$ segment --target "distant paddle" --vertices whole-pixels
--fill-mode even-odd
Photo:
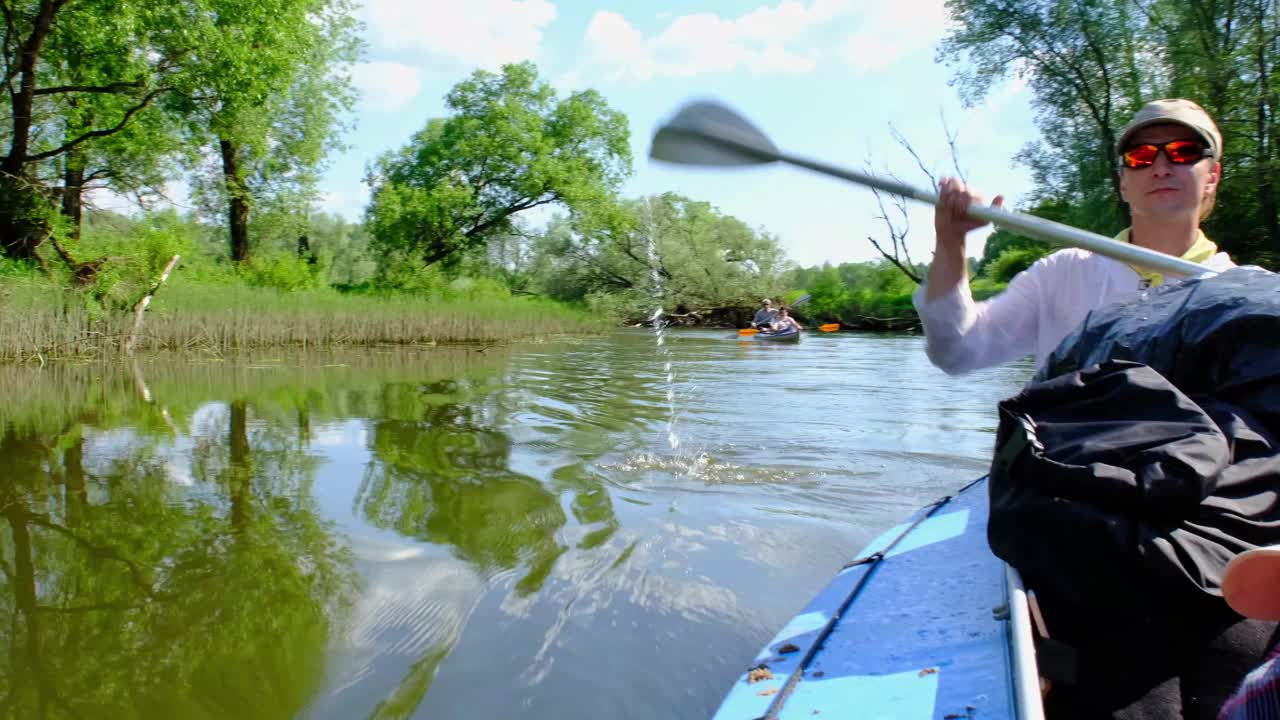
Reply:
[[[730,167],[755,166],[782,162],[935,206],[940,201],[936,193],[819,161],[781,152],[768,137],[733,110],[715,102],[701,101],[685,105],[666,124],[659,127],[652,139],[650,157],[670,163],[701,166]],[[1128,263],[1179,276],[1197,276],[1212,272],[1195,263],[1032,215],[975,203],[967,210],[970,216],[1033,238],[1060,245],[1085,249]]]
[[[823,332],[835,332],[840,330],[840,323],[827,323],[819,326],[819,330]]]
[[[760,332],[757,328],[743,328],[738,331],[739,336],[747,336],[756,334]]]

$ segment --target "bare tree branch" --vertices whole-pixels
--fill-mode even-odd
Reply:
[[[881,213],[875,218],[884,221],[892,242],[892,253],[886,251],[871,235],[867,237],[883,257],[892,263],[917,284],[921,284],[921,278],[914,270],[914,264],[911,260],[907,248],[906,241],[910,228],[905,199],[895,196],[894,202],[897,209],[902,218],[902,227],[900,228],[894,224],[885,205],[883,194],[879,190],[872,189]]]
[[[896,258],[885,251],[873,237],[868,236],[868,239],[873,245],[883,256],[897,267],[902,272],[918,284],[921,282],[921,278],[911,269],[905,266]]]
[[[896,142],[909,153],[925,176],[929,178],[932,188],[936,191],[938,188],[938,184],[933,173],[924,163],[922,159],[914,149],[910,142],[890,123],[890,132]]]
[[[963,182],[967,184],[968,182],[966,174],[962,168],[960,163],[957,145],[958,133],[951,130],[947,122],[946,116],[941,107],[939,107],[939,114],[948,146],[953,168],[958,178]]]

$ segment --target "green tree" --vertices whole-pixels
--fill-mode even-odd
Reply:
[[[102,186],[122,195],[131,195],[144,203],[158,196],[166,180],[173,176],[172,167],[179,165],[185,152],[174,113],[166,112],[172,92],[163,94],[114,133],[93,136],[67,150],[61,157],[42,163],[42,174],[56,174],[41,181],[50,186],[61,184],[61,210],[67,222],[70,240],[79,238],[84,190]],[[112,88],[112,79],[146,73],[136,57],[119,53],[116,44],[135,19],[124,13],[90,22],[67,24],[51,35],[44,51],[43,76],[48,82],[76,88]],[[50,115],[41,124],[60,134],[66,144],[93,131],[99,119],[122,117],[136,100],[131,88],[114,86],[117,91],[52,93],[45,104]]]
[[[554,218],[534,246],[530,261],[533,288],[556,299],[575,301],[590,299],[629,320],[646,319],[660,303],[668,312],[687,313],[754,304],[761,297],[780,293],[785,258],[775,236],[753,229],[735,217],[724,215],[708,204],[671,193],[596,206],[575,216]]]
[[[1251,261],[1274,266],[1280,262],[1280,185],[1275,178],[1280,168],[1280,101],[1275,78],[1278,63],[1277,40],[1280,35],[1280,7],[1270,0],[1241,0],[1237,2],[1196,2],[1180,3],[1161,0],[1149,8],[1150,22],[1165,51],[1165,64],[1169,78],[1169,94],[1196,98],[1216,118],[1224,137],[1223,175],[1215,210],[1205,223],[1206,232],[1232,251],[1238,261]]]
[[[793,286],[802,287],[812,296],[805,310],[807,315],[820,322],[835,321],[849,327],[877,330],[894,330],[912,327],[919,322],[910,298],[918,285],[892,258],[883,258],[875,262],[845,263],[838,266],[825,265],[788,273],[787,280]]]
[[[126,130],[148,109],[173,97],[191,68],[193,39],[187,31],[193,11],[190,3],[122,4],[109,0],[15,0],[4,3],[5,41],[1,50],[6,79],[0,89],[10,108],[0,123],[0,137],[9,147],[0,162],[0,235],[3,253],[10,258],[35,259],[37,250],[50,235],[62,197],[48,186],[50,163],[61,162],[72,185],[86,165],[92,142],[100,152],[111,152],[101,142]],[[78,205],[70,198],[66,209],[73,215]]]
[[[849,290],[840,273],[835,267],[827,263],[820,269],[815,268],[804,275],[808,277],[797,277],[798,286],[804,288],[812,296],[807,311],[817,316],[826,316],[835,317],[847,308],[850,300]]]
[[[1023,236],[1001,228],[996,230],[986,239],[982,256],[975,265],[971,267],[971,275],[984,274],[992,263],[1003,254],[1011,250],[1026,251],[1033,256],[1032,261],[1051,253],[1055,248],[1045,242]],[[1029,214],[1057,222],[1069,223],[1070,209],[1059,202],[1051,201],[1042,201],[1028,210]]]
[[[1108,234],[1128,224],[1127,209],[1119,195],[1119,166],[1114,144],[1125,122],[1143,102],[1159,92],[1158,74],[1140,72],[1153,51],[1142,11],[1130,0],[1029,0],[1021,3],[1002,0],[947,0],[954,29],[944,41],[939,54],[959,66],[955,80],[966,103],[978,102],[995,83],[1015,72],[1022,74],[1034,92],[1033,105],[1043,137],[1022,151],[1020,158],[1031,170],[1037,189],[1036,200],[1055,199],[1071,207],[1070,223]]]
[[[1028,248],[1009,248],[997,255],[987,267],[984,274],[992,280],[998,282],[1007,283],[1019,273],[1027,269],[1044,255],[1034,249]]]
[[[351,0],[214,0],[215,10],[206,21],[209,40],[200,49],[203,73],[191,90],[193,100],[192,142],[217,148],[198,168],[193,190],[205,211],[214,216],[225,212],[232,261],[241,262],[250,257],[250,216],[255,207],[296,217],[294,237],[305,234],[307,211],[315,196],[318,177],[327,154],[337,147],[341,112],[350,109],[353,98],[347,68],[361,48]]]
[[[430,266],[511,230],[518,212],[553,204],[577,211],[610,201],[623,179],[630,173],[631,159],[626,117],[609,107],[595,90],[585,90],[559,100],[552,86],[540,80],[533,64],[505,65],[499,73],[478,71],[452,88],[445,100],[451,115],[431,120],[404,148],[381,156],[370,169],[371,202],[366,215],[376,245],[384,253],[400,253]]]
[[[309,218],[305,250],[300,242],[297,248],[300,257],[308,253],[312,256],[321,258],[321,263],[328,265],[328,280],[330,284],[349,287],[364,285],[373,279],[378,266],[369,246],[369,235],[362,224],[349,222],[340,216],[326,213],[316,213]]]

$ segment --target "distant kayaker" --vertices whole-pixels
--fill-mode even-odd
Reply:
[[[799,331],[803,329],[801,325],[790,315],[788,309],[784,307],[779,310],[776,318],[768,327],[769,331],[776,333],[785,332],[792,329]]]
[[[987,224],[966,215],[970,203],[982,203],[982,196],[957,178],[943,178],[939,188],[940,202],[935,212],[936,244],[926,283],[912,296],[925,331],[927,356],[938,367],[951,374],[1000,365],[1034,353],[1038,365],[1093,309],[1164,282],[1161,274],[1137,269],[1119,261],[1081,249],[1060,249],[1014,277],[1004,292],[982,303],[974,300],[968,283],[965,234]],[[1120,194],[1131,210],[1132,224],[1115,239],[1202,264],[1208,269],[1222,271],[1235,265],[1199,228],[1213,208],[1221,175],[1222,136],[1213,120],[1200,106],[1186,99],[1166,99],[1145,104],[1124,129],[1115,148],[1120,159]],[[1004,197],[996,196],[991,206],[1000,207]]]
[[[763,326],[767,326],[774,322],[778,315],[778,311],[773,308],[771,300],[767,298],[762,300],[762,305],[756,312],[751,323],[751,327],[759,329]]]

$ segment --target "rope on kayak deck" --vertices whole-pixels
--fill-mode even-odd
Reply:
[[[923,522],[952,500],[954,496],[948,495],[923,508],[921,514],[886,546],[881,550],[848,563],[841,568],[842,570],[861,565],[872,565],[863,574],[815,639],[795,670],[790,675],[786,683],[777,693],[765,714],[755,720],[777,720],[786,701],[803,676],[805,672],[836,626],[841,618],[885,556]]]

